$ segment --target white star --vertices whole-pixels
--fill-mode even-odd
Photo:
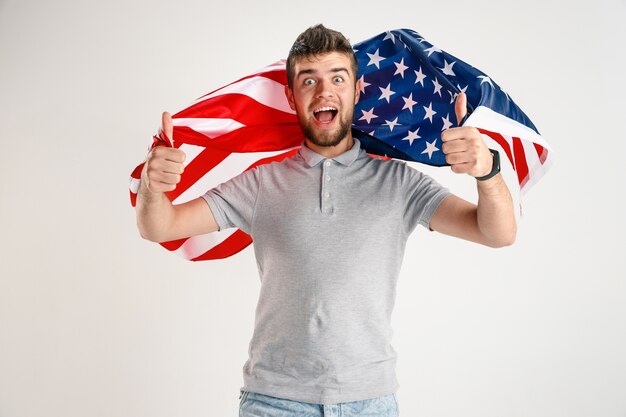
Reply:
[[[418,103],[412,99],[412,93],[409,93],[411,94],[407,97],[402,97],[405,103],[402,109],[402,110],[409,109],[409,110],[412,114],[412,107]]]
[[[389,104],[391,95],[395,94],[395,92],[390,89],[390,82],[386,88],[379,87],[379,90],[380,88],[382,94],[381,95],[379,98],[379,100],[386,99]]]
[[[387,30],[386,35],[382,41],[390,39],[395,45],[395,37],[393,33]]]
[[[408,133],[407,137],[406,137],[401,140],[408,140],[411,146],[414,140],[422,138],[421,137],[418,133],[420,128],[419,127],[414,131],[413,132],[409,130],[407,133]]]
[[[423,120],[427,119],[428,118],[432,124],[432,115],[433,117],[436,113],[432,108],[432,102],[431,102],[428,107],[424,106],[422,106],[424,109],[426,113]]]
[[[431,47],[426,49],[425,51],[428,52],[428,57],[430,57],[432,53],[437,53],[435,52],[441,53],[442,51],[438,48],[434,47],[436,46],[431,46]]]
[[[398,74],[400,74],[403,79],[404,77],[404,73],[408,68],[408,67],[404,65],[404,58],[402,58],[400,62],[394,62],[397,68],[394,74],[394,76]]]
[[[397,122],[398,118],[397,117],[392,121],[385,120],[385,125],[387,125],[389,127],[390,131],[393,131],[393,128],[398,125],[401,125]]]
[[[458,94],[454,92],[448,90],[448,94],[449,93],[451,97],[450,104],[454,103],[454,101],[455,101]]]
[[[432,143],[426,142],[426,149],[420,154],[428,153],[429,159],[433,158],[432,157],[432,154],[440,149],[435,146],[436,140],[436,138]]]
[[[450,93],[451,95],[451,99],[450,104],[454,103],[456,99],[460,93],[465,93],[468,87],[468,85],[464,86],[466,87],[461,88],[460,84],[457,84],[457,88],[460,90],[459,93],[454,93],[453,95],[451,91]]]
[[[359,80],[360,84],[360,89],[361,93],[365,94],[365,89],[366,87],[372,85],[364,80],[364,75],[362,75]]]
[[[453,65],[457,62],[455,61],[451,63],[449,65],[445,59],[444,58],[444,67],[438,69],[441,69],[445,75],[456,76],[452,69]]]
[[[493,89],[494,87],[494,86],[491,79],[487,76],[483,76],[485,75],[481,76],[477,76],[483,81],[481,81],[481,85],[486,82],[490,84]]]
[[[442,86],[438,83],[436,76],[435,79],[433,82],[434,86],[434,90],[433,94],[438,93],[442,98],[441,90]]]
[[[368,62],[367,66],[374,64],[379,70],[380,68],[379,63],[386,58],[380,56],[379,53],[379,49],[377,49],[375,53],[371,54],[367,53],[367,54],[370,59],[370,61]]]
[[[442,117],[443,125],[442,131],[447,129],[451,127],[453,124],[449,119],[449,112],[448,115],[446,117]]]
[[[416,79],[415,84],[419,83],[418,82],[424,87],[424,85],[423,81],[426,77],[426,75],[422,73],[421,67],[420,65],[419,71],[414,71],[416,75]]]
[[[361,120],[366,120],[369,125],[370,123],[373,118],[377,118],[378,116],[374,114],[373,109],[374,111],[374,107],[372,107],[369,111],[361,110],[363,114],[361,118],[358,119]]]

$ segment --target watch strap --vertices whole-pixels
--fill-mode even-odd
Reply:
[[[489,149],[492,155],[493,160],[492,163],[492,168],[491,170],[487,175],[479,177],[474,177],[479,181],[484,181],[489,179],[493,177],[500,172],[500,161],[499,152],[495,150],[491,149]]]

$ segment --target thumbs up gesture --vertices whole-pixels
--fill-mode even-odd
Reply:
[[[173,124],[171,115],[167,112],[163,112],[162,116],[161,135],[166,136],[163,139],[169,140],[168,146],[155,146],[149,153],[145,162],[141,177],[142,183],[146,185],[147,189],[152,193],[167,192],[174,190],[181,179],[181,175],[184,170],[185,153],[181,150],[169,146],[173,141]]]
[[[491,172],[493,162],[493,158],[488,148],[484,142],[479,131],[473,127],[460,126],[455,128],[450,128],[446,130],[440,135],[443,142],[442,150],[446,156],[446,162],[450,165],[453,172],[458,173],[465,173],[475,177],[481,177],[486,175]],[[455,111],[457,119],[459,126],[467,113],[467,99],[465,93],[460,93],[455,102]]]

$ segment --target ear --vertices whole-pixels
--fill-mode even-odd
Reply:
[[[355,106],[357,104],[360,97],[361,85],[361,79],[357,79],[355,86],[355,97],[354,102]]]
[[[287,86],[285,86],[285,94],[287,98],[290,108],[295,111],[296,110],[293,95],[293,90]]]

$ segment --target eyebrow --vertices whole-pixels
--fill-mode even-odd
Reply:
[[[319,72],[318,70],[314,69],[310,68],[312,69],[304,69],[298,72],[296,76],[296,78],[300,77],[302,75],[314,74]],[[349,75],[347,68],[343,67],[338,67],[334,68],[331,68],[329,72],[333,73],[344,72]]]

